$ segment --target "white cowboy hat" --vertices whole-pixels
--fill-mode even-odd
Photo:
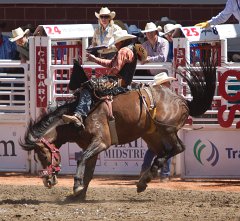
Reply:
[[[154,84],[157,85],[170,81],[177,80],[177,79],[173,77],[169,77],[166,72],[162,72],[154,76],[153,81],[154,79]]]
[[[164,27],[164,34],[168,34],[169,32],[173,31],[182,27],[180,24],[166,24]]]
[[[117,43],[125,40],[130,39],[136,38],[136,36],[135,35],[127,34],[129,33],[125,30],[119,30],[113,33],[113,38],[109,41],[112,43],[109,43],[109,46],[113,45]]]
[[[100,13],[95,12],[95,16],[99,19],[100,15],[109,15],[112,20],[115,16],[116,14],[113,10],[112,12],[106,7],[102,7],[99,12]]]
[[[26,29],[24,32],[23,30],[20,26],[19,28],[12,30],[12,35],[13,37],[8,39],[12,42],[13,42],[18,40],[23,37],[27,34],[29,33],[29,29]]]
[[[152,22],[148,23],[147,23],[145,27],[145,30],[141,31],[143,33],[149,32],[158,31],[158,32],[162,30],[161,26],[158,26],[158,27]]]

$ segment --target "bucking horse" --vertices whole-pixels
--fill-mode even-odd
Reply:
[[[42,173],[45,186],[50,187],[57,183],[57,178],[56,176],[60,169],[61,158],[59,149],[65,142],[75,142],[84,151],[77,163],[76,175],[74,177],[73,194],[81,199],[85,199],[88,186],[93,176],[98,154],[106,150],[113,144],[125,144],[141,138],[145,141],[147,145],[156,155],[151,167],[142,174],[137,184],[137,192],[141,192],[145,190],[149,181],[156,175],[156,171],[161,168],[168,159],[184,151],[185,148],[177,133],[184,125],[189,115],[194,117],[202,115],[211,105],[214,94],[216,82],[216,67],[215,62],[210,59],[200,63],[199,67],[182,68],[179,73],[186,81],[191,91],[192,99],[188,100],[181,96],[176,94],[166,87],[158,85],[153,85],[125,92],[115,96],[112,101],[112,115],[115,121],[114,127],[115,133],[112,132],[109,105],[104,100],[99,102],[90,112],[84,123],[86,129],[79,129],[73,123],[67,124],[62,120],[62,114],[73,114],[78,101],[68,102],[35,121],[30,121],[23,140],[18,141],[25,151],[34,151],[42,165],[43,169]],[[84,70],[78,66],[79,76],[83,74]]]

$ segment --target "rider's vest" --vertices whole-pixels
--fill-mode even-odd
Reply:
[[[133,62],[130,63],[126,63],[123,67],[118,74],[118,75],[122,76],[121,77],[124,81],[126,86],[130,85],[132,81],[133,77],[135,73],[137,62],[137,53],[135,47],[134,49],[134,45],[130,44],[132,45],[125,46],[128,47],[131,51],[132,49],[134,56],[134,58]]]

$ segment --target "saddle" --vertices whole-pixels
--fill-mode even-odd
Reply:
[[[104,76],[100,78],[94,78],[90,80],[89,79],[88,85],[89,89],[94,92],[93,93],[95,97],[100,99],[106,96],[115,96],[119,94],[125,93],[130,90],[129,89],[121,87],[120,84],[120,79],[119,79],[115,76]]]

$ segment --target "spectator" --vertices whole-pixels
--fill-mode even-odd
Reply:
[[[145,33],[147,38],[147,41],[144,42],[143,45],[147,52],[147,56],[146,60],[140,62],[143,64],[151,62],[166,62],[169,49],[169,44],[167,40],[163,38],[158,36],[159,31],[161,31],[162,30],[160,26],[158,27],[152,22],[146,24],[145,29],[142,33]],[[153,75],[159,73],[159,70],[150,70],[150,73]]]
[[[171,80],[172,81],[177,79],[173,77],[169,77],[166,72],[162,72],[154,76],[154,85],[159,85],[164,86],[170,88],[171,84]],[[154,152],[150,149],[148,149],[145,154],[143,163],[141,168],[141,172],[140,174],[144,173],[148,168],[150,168],[154,157],[156,156]],[[171,159],[170,157],[161,169],[160,175],[160,179],[161,181],[165,181],[169,180],[170,176],[170,171]],[[168,149],[170,149],[171,148],[169,144],[165,144],[165,148]]]
[[[173,24],[169,23],[164,26],[164,35],[168,41],[169,43],[169,52],[167,57],[167,61],[170,62],[172,62],[173,58],[173,37],[178,37],[179,35],[179,31],[182,26],[179,24]]]
[[[113,18],[114,18],[116,14],[114,11],[110,11],[107,7],[104,7],[100,9],[99,13],[95,12],[95,15],[98,19],[98,27],[95,29],[94,34],[92,41],[92,46],[100,46],[102,45],[109,46],[110,41],[112,38],[115,31],[121,30],[121,29],[118,25],[114,24]],[[98,50],[98,57],[109,59],[113,57],[116,52],[117,51],[115,46],[113,45],[105,49]]]
[[[27,60],[29,60],[29,44],[28,39],[29,29],[26,29],[24,32],[23,30],[20,26],[19,28],[12,30],[12,36],[14,37],[10,38],[11,43],[12,42],[16,42],[17,46],[17,49],[20,54],[20,57],[21,63],[26,63]]]
[[[17,55],[18,55],[17,51],[16,44],[10,41],[8,36],[3,35],[2,33],[6,25],[6,23],[4,22],[0,22],[0,59],[9,59],[13,60],[17,59]]]
[[[198,26],[202,28],[207,28],[211,26],[209,25],[216,25],[224,23],[232,16],[230,15],[234,15],[234,16],[239,22],[240,24],[240,5],[239,0],[228,0],[223,11],[220,12],[217,16],[213,17],[209,20],[201,23],[196,24],[195,26]]]

